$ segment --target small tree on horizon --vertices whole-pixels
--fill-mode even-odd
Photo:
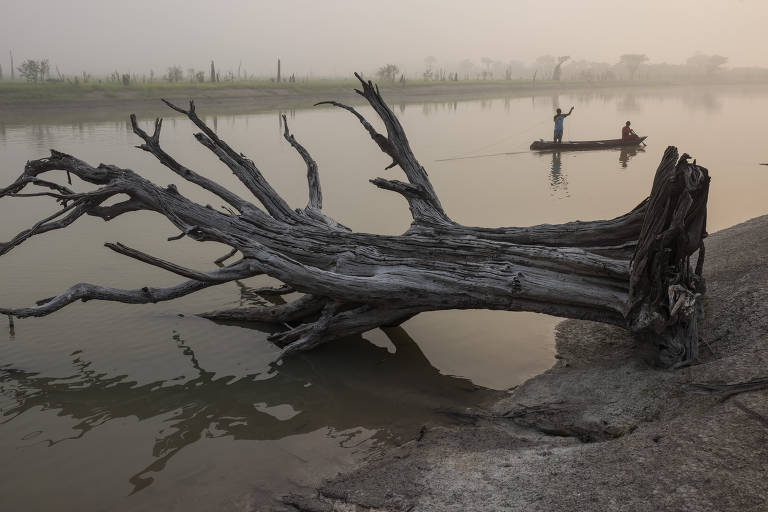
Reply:
[[[379,68],[376,74],[379,78],[383,80],[387,80],[393,82],[395,81],[399,70],[398,66],[391,64],[387,64]]]
[[[625,54],[620,56],[620,63],[627,67],[630,75],[630,80],[633,80],[635,76],[637,70],[641,64],[649,60],[645,54]]]
[[[30,59],[26,59],[17,69],[21,76],[25,78],[29,82],[37,82],[40,77],[40,62]]]
[[[697,54],[687,59],[685,63],[689,66],[701,68],[708,77],[716,73],[720,68],[720,67],[729,61],[727,57],[719,55],[708,55],[697,53]]]
[[[169,82],[180,82],[183,78],[183,69],[179,66],[169,66],[167,74],[165,78]]]

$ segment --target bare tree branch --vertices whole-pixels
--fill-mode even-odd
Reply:
[[[197,140],[219,157],[264,206],[271,216],[281,220],[288,221],[295,218],[296,214],[284,200],[272,187],[252,161],[248,159],[242,154],[235,151],[227,144],[218,137],[216,133],[201,120],[196,114],[194,102],[190,101],[189,110],[184,110],[163,99],[164,103],[174,110],[187,116],[203,132],[195,135]]]
[[[322,194],[319,179],[318,168],[317,164],[306,149],[301,144],[297,142],[294,136],[290,133],[286,117],[283,113],[282,117],[284,128],[284,137],[299,154],[307,165],[307,176],[309,191],[309,197],[308,208],[322,209]]]
[[[18,318],[46,316],[76,301],[101,300],[134,304],[143,304],[167,301],[181,297],[219,283],[236,280],[247,276],[250,270],[246,265],[240,263],[211,273],[212,277],[221,275],[227,279],[204,282],[194,280],[186,281],[177,285],[164,288],[144,287],[140,289],[129,290],[105,287],[87,283],[80,283],[71,287],[57,296],[39,302],[39,306],[23,308],[0,308],[0,314],[11,315]]]
[[[212,283],[222,283],[232,281],[234,275],[237,279],[241,279],[261,274],[261,273],[250,261],[243,260],[233,265],[238,270],[234,273],[230,272],[217,271],[213,272],[201,272],[186,268],[173,263],[152,256],[119,243],[104,243],[106,247],[118,253],[138,260],[151,265],[159,267],[181,276],[198,281]]]
[[[137,147],[152,154],[165,166],[181,177],[213,193],[233,206],[242,213],[248,212],[254,208],[252,204],[246,201],[227,189],[207,178],[201,176],[178,162],[161,148],[159,138],[162,125],[162,118],[155,119],[155,128],[152,136],[150,136],[143,130],[139,127],[135,114],[131,114],[130,118],[133,132],[145,142]]]

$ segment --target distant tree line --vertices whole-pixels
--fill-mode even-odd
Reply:
[[[478,62],[467,58],[458,62],[442,62],[433,55],[425,57],[423,71],[408,75],[399,65],[390,62],[376,69],[375,74],[378,81],[405,84],[406,78],[427,81],[489,80],[567,81],[604,82],[628,80],[692,82],[699,81],[768,81],[768,68],[725,68],[729,58],[721,55],[696,53],[681,64],[653,63],[645,53],[627,53],[620,56],[617,62],[612,63],[575,59],[569,56],[542,55],[529,64],[516,60],[502,61],[483,56]],[[168,66],[165,71],[157,74],[151,69],[147,75],[115,71],[97,78],[86,72],[75,75],[64,75],[46,59],[26,59],[15,66],[13,53],[9,52],[10,67],[0,66],[0,80],[17,80],[16,76],[30,83],[63,81],[76,84],[101,83],[117,83],[126,86],[138,83],[151,83],[159,80],[171,83],[210,83],[267,80],[278,83],[292,83],[298,81],[295,72],[286,73],[282,61],[277,58],[273,76],[266,77],[249,74],[240,61],[236,69],[220,70],[212,59],[208,69],[183,68],[178,65]],[[310,80],[308,75],[301,80]]]
[[[768,69],[760,68],[748,68],[753,72],[749,73],[747,68],[727,69],[723,67],[728,61],[727,56],[696,54],[681,64],[651,64],[647,55],[638,53],[628,53],[620,56],[616,63],[597,62],[585,60],[576,60],[568,56],[543,55],[535,59],[533,63],[527,65],[520,61],[512,60],[505,62],[482,56],[478,63],[470,59],[440,65],[440,61],[434,56],[427,56],[424,60],[425,67],[423,72],[414,77],[427,81],[480,80],[551,80],[555,81],[564,80],[593,82],[604,81],[635,80],[668,80],[691,81],[702,79],[736,79],[749,76],[768,80]],[[394,81],[401,68],[394,64],[386,64],[376,70],[376,76],[383,81]]]

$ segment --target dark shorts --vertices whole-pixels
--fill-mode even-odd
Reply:
[[[561,130],[555,130],[554,133],[554,140],[557,141],[562,139],[563,131]]]

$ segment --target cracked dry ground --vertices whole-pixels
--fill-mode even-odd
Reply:
[[[707,290],[700,362],[695,366],[678,370],[659,370],[646,363],[652,357],[622,330],[590,322],[567,321],[558,326],[556,365],[510,392],[508,396],[485,410],[455,411],[466,423],[454,428],[426,426],[419,438],[375,458],[359,469],[324,483],[313,496],[286,496],[286,510],[459,511],[552,511],[557,510],[626,511],[753,511],[768,510],[768,311],[768,215],[714,234],[707,239]]]

